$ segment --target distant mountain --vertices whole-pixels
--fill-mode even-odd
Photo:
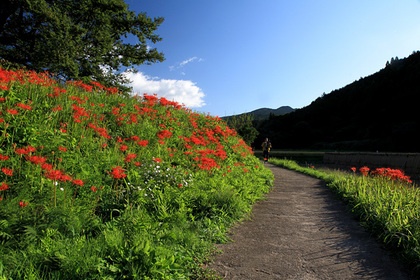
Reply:
[[[248,113],[246,113],[254,116],[254,119],[268,119],[270,115],[270,114],[275,116],[284,115],[292,112],[296,110],[289,106],[282,106],[276,109],[264,108],[257,109]]]
[[[321,96],[305,107],[284,115],[272,117],[256,124],[259,135],[253,143],[260,143],[266,137],[270,138],[274,147],[278,149],[316,149],[360,151],[416,152],[420,152],[420,147],[417,136],[420,130],[420,118],[419,114],[420,100],[420,53],[418,50],[408,57],[401,59],[392,59],[391,63],[387,62],[384,68],[368,77],[362,78],[342,88]]]
[[[242,113],[245,114],[252,115],[253,119],[259,121],[267,119],[271,116],[270,115],[274,116],[278,116],[290,113],[296,110],[289,106],[282,106],[276,109],[266,108],[255,109],[257,110],[255,110],[250,112]],[[231,115],[233,116],[228,116],[221,118],[223,119],[227,119],[238,115]]]

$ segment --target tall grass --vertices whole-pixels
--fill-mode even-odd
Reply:
[[[359,171],[354,168],[348,172],[327,171],[320,169],[299,166],[296,162],[274,158],[269,161],[277,165],[304,173],[326,181],[327,185],[342,199],[349,205],[353,214],[359,219],[361,224],[390,250],[404,263],[412,267],[415,274],[419,276],[420,268],[420,191],[400,170],[378,169],[372,171],[367,167],[363,167]]]
[[[225,230],[250,210],[253,203],[269,190],[273,176],[252,153],[250,148],[219,118],[194,112],[176,103],[154,95],[130,96],[113,88],[107,88],[95,82],[86,84],[79,81],[59,82],[53,75],[22,70],[11,70],[0,68],[0,278],[7,279],[188,279],[201,277],[200,265],[214,249],[213,244],[226,240]]]

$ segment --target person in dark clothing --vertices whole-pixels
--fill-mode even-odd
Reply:
[[[272,146],[271,143],[267,137],[264,142],[262,144],[263,153],[264,161],[267,162],[269,158],[269,153]]]

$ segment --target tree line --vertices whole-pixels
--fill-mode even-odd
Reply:
[[[259,133],[253,144],[258,147],[265,137],[269,137],[272,141],[274,147],[286,149],[309,149],[355,151],[420,152],[420,148],[416,136],[420,128],[420,119],[418,115],[420,100],[420,52],[417,51],[405,59],[393,59],[381,70],[367,77],[358,80],[340,89],[335,90],[328,94],[324,94],[305,107],[285,115],[272,117],[263,121],[253,122]]]

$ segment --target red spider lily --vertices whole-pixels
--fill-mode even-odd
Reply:
[[[93,192],[95,192],[99,189],[97,187],[93,186],[90,188]]]
[[[100,87],[98,88],[102,89],[106,87],[104,86],[99,83],[95,81],[91,81],[89,82],[95,86]]]
[[[53,165],[45,163],[42,163],[41,166],[42,169],[49,171],[53,168]]]
[[[58,147],[59,150],[64,152],[67,151],[67,148],[63,147]]]
[[[177,109],[181,109],[182,107],[178,102],[170,101],[169,101],[163,97],[162,96],[159,100],[160,104],[164,106],[173,106]]]
[[[357,169],[355,168],[357,167],[352,167],[351,170],[355,173]]]
[[[162,160],[158,158],[153,158],[153,162],[154,161],[158,163],[162,162]]]
[[[25,154],[29,153],[28,152],[26,149],[22,148],[18,149],[16,149],[15,152],[20,155]]]
[[[112,172],[109,173],[113,176],[114,179],[116,179],[124,178],[128,175],[124,174],[124,172],[125,170],[118,166],[114,168],[113,168]]]
[[[4,156],[0,154],[0,160],[7,160],[11,157],[7,156]]]
[[[18,113],[19,112],[15,109],[8,109],[7,112],[12,115],[17,115]]]
[[[125,151],[129,148],[125,145],[122,145],[119,149],[122,151]]]
[[[29,146],[26,148],[15,149],[15,152],[20,155],[27,154],[33,152],[37,151],[36,150],[36,148]]]
[[[72,180],[72,179],[69,175],[65,174],[62,174],[59,179],[60,181],[64,182]]]
[[[3,181],[0,187],[0,191],[6,190],[9,189],[9,186],[5,183]]]
[[[163,131],[158,131],[157,133],[157,137],[161,139],[162,141],[165,138],[169,138],[173,135],[172,134],[170,131],[166,130],[161,130]]]
[[[23,104],[24,103],[19,103],[15,106],[22,108],[23,109],[30,110],[33,108],[31,106]]]
[[[368,173],[370,169],[367,167],[365,166],[359,169],[361,173],[365,176],[367,176]]]
[[[30,146],[29,145],[26,149],[28,153],[35,152],[36,150],[36,148]]]
[[[409,176],[404,175],[404,171],[398,169],[384,168],[377,168],[376,170],[372,171],[372,174],[378,176],[380,176],[388,178],[392,180],[397,180],[404,181],[408,183],[412,183]]]
[[[6,168],[4,168],[0,169],[4,172],[3,173],[9,176],[12,176],[13,174],[13,170]]]
[[[26,207],[28,204],[28,202],[19,201],[19,206],[22,208]]]
[[[46,178],[57,181],[58,180],[60,179],[62,175],[63,175],[61,171],[57,170],[48,170],[44,175]]]
[[[194,158],[195,161],[199,161],[199,162],[198,166],[202,169],[207,170],[211,170],[211,168],[220,168],[220,167],[216,162],[214,159],[210,158],[203,157],[199,158],[198,157]]]
[[[143,99],[147,101],[143,104],[151,107],[152,107],[157,103],[158,99],[157,95],[156,94],[152,95],[143,94]]]
[[[84,182],[83,181],[79,179],[74,179],[76,180],[72,180],[72,183],[79,186],[83,186],[84,184]]]
[[[137,142],[138,145],[146,147],[147,146],[149,142],[146,140],[140,140],[142,141]]]
[[[127,162],[132,162],[130,161],[138,156],[135,154],[128,154],[125,159],[124,161]]]
[[[93,86],[87,85],[85,84],[81,81],[67,81],[67,83],[71,84],[80,88],[86,91],[91,92],[93,88]]]
[[[63,110],[61,106],[62,105],[58,105],[58,106],[50,110],[54,112]]]

